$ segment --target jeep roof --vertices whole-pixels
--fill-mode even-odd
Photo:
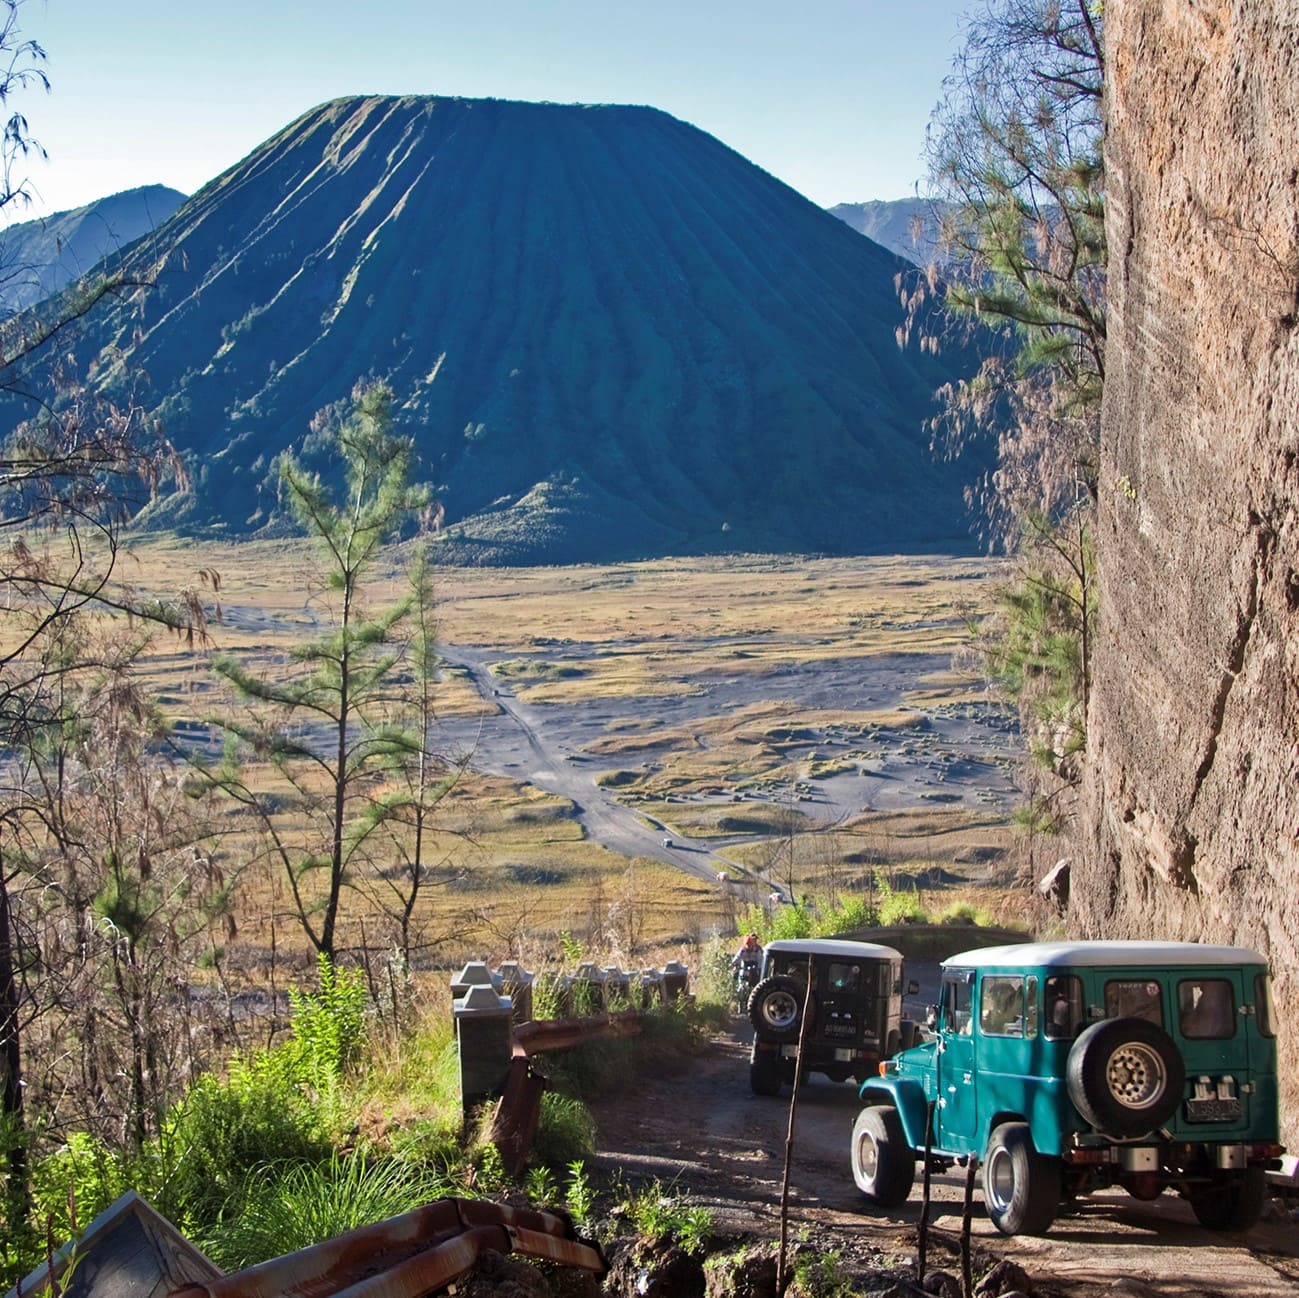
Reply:
[[[880,944],[839,938],[800,938],[796,939],[778,939],[767,944],[764,948],[765,953],[820,955],[837,956],[845,958],[902,959],[901,953],[894,948]]]
[[[991,966],[1037,967],[1072,966],[1108,967],[1142,965],[1167,966],[1240,965],[1266,965],[1266,958],[1254,949],[1240,947],[1204,945],[1187,942],[1124,940],[1025,943],[972,949],[952,956],[942,962],[944,966],[972,968]]]

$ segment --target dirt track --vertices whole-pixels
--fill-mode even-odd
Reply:
[[[602,1166],[637,1180],[659,1178],[712,1210],[722,1232],[776,1239],[788,1114],[788,1090],[780,1100],[754,1098],[747,1082],[747,1049],[738,1025],[734,1037],[716,1040],[707,1053],[681,1074],[640,1078],[616,1098],[597,1105]],[[1181,1200],[1168,1195],[1154,1203],[1140,1203],[1117,1191],[1084,1200],[1078,1211],[1058,1220],[1047,1237],[1006,1239],[987,1221],[976,1189],[974,1248],[1020,1262],[1041,1292],[1073,1298],[1119,1293],[1135,1298],[1292,1298],[1299,1290],[1299,1229],[1285,1216],[1270,1218],[1243,1237],[1206,1234]],[[848,1164],[849,1133],[858,1108],[853,1089],[814,1076],[799,1094],[791,1177],[792,1223],[813,1228],[819,1240],[828,1233],[850,1254],[855,1246],[893,1251],[901,1259],[914,1255],[919,1207],[918,1187],[911,1203],[887,1214],[868,1208],[854,1186]],[[959,1234],[963,1172],[935,1179],[936,1265],[948,1265]]]

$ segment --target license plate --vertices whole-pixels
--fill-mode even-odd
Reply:
[[[1197,1123],[1239,1120],[1243,1114],[1239,1098],[1215,1098],[1189,1099],[1185,1102],[1187,1121]]]

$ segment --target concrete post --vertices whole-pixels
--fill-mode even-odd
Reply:
[[[464,996],[473,986],[482,985],[500,991],[500,978],[492,973],[484,961],[474,961],[466,964],[460,972],[452,978],[450,986],[453,1003]]]
[[[497,995],[489,984],[478,983],[471,986],[464,996],[454,1002],[453,1011],[459,1058],[462,1107],[466,1115],[477,1105],[502,1093],[512,1057],[511,1026],[511,999]]]
[[[644,1008],[648,1008],[664,999],[664,981],[663,974],[656,969],[646,969],[640,974],[641,992],[641,1003]]]
[[[500,991],[511,998],[513,1005],[513,1023],[519,1024],[533,1020],[533,989],[534,975],[526,970],[516,961],[502,962],[497,972],[500,982]]]
[[[684,999],[687,993],[688,973],[685,967],[675,960],[665,965],[663,971],[663,980],[664,998],[670,1004]]]
[[[579,965],[571,979],[572,1001],[572,1014],[578,1018],[602,1012],[605,1007],[605,980],[603,971],[597,968],[594,963],[588,961]]]

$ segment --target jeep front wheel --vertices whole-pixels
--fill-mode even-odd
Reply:
[[[1069,1097],[1085,1120],[1097,1130],[1118,1138],[1137,1137],[1164,1125],[1177,1110],[1185,1085],[1185,1067],[1175,1042],[1161,1026],[1143,1019],[1125,1018],[1095,1022],[1079,1036],[1069,1051],[1066,1072]]]
[[[1034,1147],[1028,1125],[1024,1123],[1005,1123],[995,1128],[991,1135],[983,1163],[983,1188],[986,1211],[998,1230],[1007,1235],[1028,1234],[1043,1235],[1055,1219],[1061,1202],[1062,1180],[1060,1159],[1041,1155]]]
[[[802,985],[794,978],[783,975],[775,975],[762,980],[754,989],[749,1002],[748,1013],[753,1027],[762,1039],[782,1043],[794,1042],[798,1039],[805,993]]]
[[[854,1180],[859,1189],[876,1204],[886,1208],[895,1207],[905,1202],[910,1194],[914,1179],[915,1167],[914,1151],[908,1145],[897,1110],[890,1105],[874,1105],[863,1109],[856,1119],[852,1134],[851,1161]]]

